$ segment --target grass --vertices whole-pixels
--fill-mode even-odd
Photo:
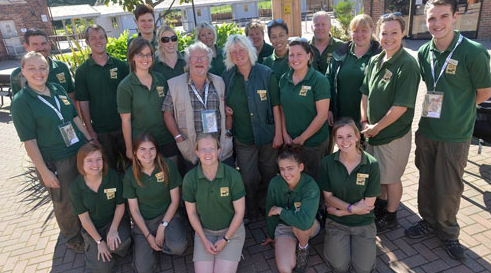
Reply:
[[[232,7],[229,5],[221,5],[219,6],[212,6],[210,9],[211,14],[227,13],[231,13],[232,11]]]
[[[263,2],[258,2],[258,9],[271,9],[271,1],[261,1]]]

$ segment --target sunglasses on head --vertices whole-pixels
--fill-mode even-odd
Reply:
[[[174,35],[170,37],[165,37],[165,36],[160,39],[162,43],[166,43],[171,42],[169,41],[176,42],[178,39],[179,38],[175,35]]]
[[[404,15],[400,12],[395,12],[391,13],[387,13],[381,16],[381,18],[386,18],[392,15],[397,16],[402,16]]]
[[[280,19],[273,19],[275,20],[271,20],[267,25],[268,28],[271,28],[273,25],[278,24],[284,24],[284,20]]]
[[[288,44],[289,44],[293,42],[303,42],[307,43],[309,42],[308,39],[307,39],[303,37],[292,37],[294,38],[289,38],[288,40]]]

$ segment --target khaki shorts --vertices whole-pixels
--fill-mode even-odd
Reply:
[[[373,146],[367,143],[366,146],[366,151],[376,158],[379,164],[380,172],[380,184],[392,184],[400,181],[401,178],[404,173],[408,161],[411,147],[412,134],[410,130],[407,134],[400,138],[394,140],[387,144]]]
[[[296,239],[296,237],[293,231],[293,228],[294,227],[283,224],[279,223],[281,224],[278,224],[275,230],[275,238],[282,237],[290,237]],[[320,231],[320,225],[317,219],[315,219],[314,223],[317,223],[317,227],[313,234],[311,234],[310,238],[312,238],[316,236]]]
[[[217,255],[213,255],[205,251],[203,243],[197,234],[195,233],[194,239],[194,243],[193,262],[200,261],[212,261],[216,259],[239,262],[242,255],[242,251],[245,240],[246,233],[243,223],[238,229],[230,240],[222,250]],[[214,243],[219,240],[223,238],[226,233],[229,228],[215,231],[204,229],[204,233],[207,239]]]

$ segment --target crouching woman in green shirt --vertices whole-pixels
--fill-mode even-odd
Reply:
[[[309,243],[309,239],[317,235],[320,229],[320,224],[315,218],[319,202],[320,194],[319,188],[315,180],[310,176],[303,173],[304,165],[300,155],[300,147],[296,146],[285,146],[280,152],[278,158],[278,164],[281,175],[275,177],[269,184],[267,196],[266,206],[268,237],[263,243],[263,245],[274,240],[276,263],[278,270],[283,273],[290,272],[296,267],[296,272],[304,272],[308,269]],[[297,249],[297,255],[295,258],[295,249]],[[298,248],[295,247],[298,240]]]
[[[200,161],[199,165],[188,172],[184,178],[182,190],[188,216],[191,225],[195,231],[193,259],[195,273],[202,273],[218,272],[230,273],[236,272],[240,260],[245,239],[245,230],[243,222],[245,211],[245,189],[240,175],[237,170],[226,165],[218,160],[220,150],[219,143],[212,134],[200,134],[197,138],[196,153]]]
[[[74,212],[79,218],[83,228],[82,233],[85,244],[85,256],[86,263],[85,267],[95,273],[104,272],[110,273],[116,270],[115,260],[113,259],[112,254],[116,254],[121,257],[125,257],[131,244],[129,217],[125,216],[125,199],[122,197],[123,193],[123,188],[121,178],[117,172],[108,168],[108,163],[102,148],[99,144],[91,143],[87,143],[80,148],[77,154],[77,167],[80,174],[70,185],[70,200]]]
[[[182,183],[182,179],[177,168],[169,159],[163,158],[156,140],[152,135],[146,133],[138,136],[133,143],[133,165],[127,171],[123,180],[123,197],[128,199],[129,207],[134,224],[132,234],[134,242],[133,253],[133,265],[137,273],[148,272],[153,272],[155,268],[157,255],[156,251],[168,254],[182,255],[187,246],[187,241],[185,229],[180,218],[176,213],[179,205],[179,187]]]
[[[80,222],[74,214],[69,202],[69,185],[78,174],[76,166],[76,154],[80,146],[84,144],[85,139],[92,140],[78,116],[74,106],[63,87],[57,84],[47,83],[49,68],[48,63],[44,56],[35,52],[28,52],[21,60],[21,72],[27,80],[27,84],[13,99],[11,109],[14,125],[21,141],[23,142],[28,155],[34,164],[40,181],[47,189],[53,204],[55,216],[61,233],[67,241],[67,246],[83,254],[83,240],[80,234]]]
[[[374,222],[375,217],[373,211],[375,199],[380,194],[380,182],[379,167],[375,158],[362,150],[360,142],[360,133],[352,118],[342,118],[334,124],[333,132],[334,138],[339,150],[323,159],[321,165],[319,184],[326,201],[328,215],[326,222],[326,232],[324,246],[324,254],[327,262],[335,272],[370,272],[375,268],[376,252],[376,228]]]

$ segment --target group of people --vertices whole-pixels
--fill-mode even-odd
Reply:
[[[450,257],[460,260],[465,259],[465,250],[458,242],[459,228],[456,217],[463,188],[462,177],[467,158],[477,105],[491,96],[490,58],[485,48],[461,35],[453,26],[457,17],[456,0],[429,0],[425,7],[427,25],[433,39],[420,48],[417,61],[404,49],[405,21],[398,13],[384,14],[375,24],[368,15],[357,15],[350,24],[351,41],[344,43],[330,36],[330,16],[322,10],[313,15],[314,39],[288,38],[288,25],[281,19],[272,20],[266,26],[271,45],[264,42],[264,25],[257,21],[247,24],[244,35],[230,35],[223,49],[216,45],[216,28],[207,22],[196,27],[196,42],[182,52],[178,52],[178,35],[171,27],[163,25],[155,33],[153,8],[138,4],[134,13],[140,34],[128,41],[127,63],[107,54],[107,32],[98,25],[89,26],[84,33],[92,55],[77,69],[74,83],[66,65],[49,57],[50,47],[46,34],[38,30],[27,30],[24,45],[28,52],[11,78],[14,95],[11,108],[14,124],[41,181],[50,194],[57,222],[69,248],[86,254],[86,266],[95,272],[112,272],[115,265],[113,255],[125,256],[133,244],[133,267],[138,272],[154,272],[158,252],[182,255],[188,243],[184,226],[186,218],[194,230],[193,260],[196,272],[236,272],[245,240],[245,224],[266,218],[267,238],[262,244],[274,243],[277,269],[281,272],[304,272],[308,269],[309,241],[325,225],[324,256],[334,272],[371,272],[376,266],[376,234],[395,228],[398,224],[396,215],[403,191],[401,179],[409,158],[416,97],[421,76],[427,87],[419,128],[416,134],[416,165],[420,171],[418,209],[423,220],[406,230],[406,237],[417,238],[436,232]]]

